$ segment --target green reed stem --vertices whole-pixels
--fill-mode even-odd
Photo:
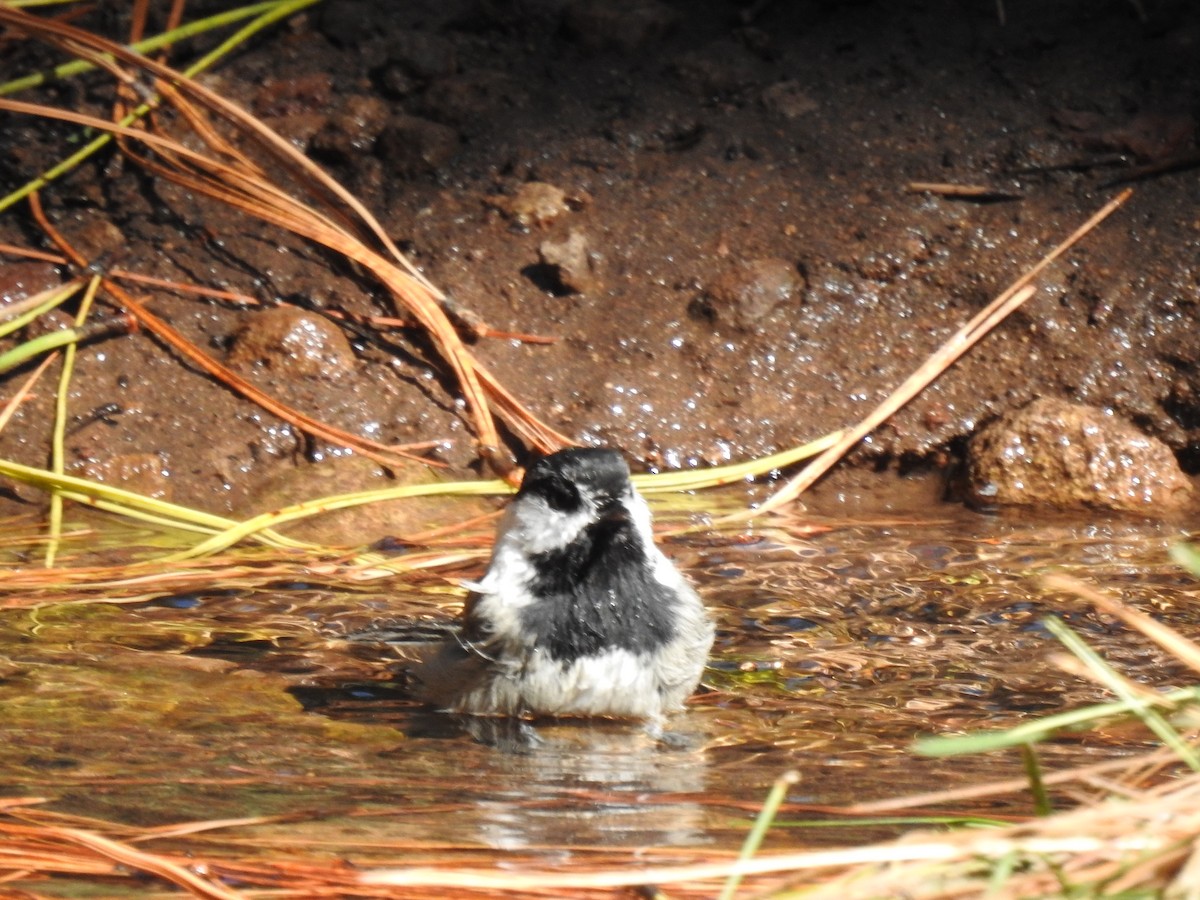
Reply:
[[[752,859],[759,849],[785,798],[790,787],[798,783],[801,777],[798,771],[784,772],[774,783],[762,808],[745,840],[738,857],[738,864]],[[727,879],[717,900],[733,900],[743,875],[738,872],[734,872]]]
[[[1099,680],[1129,706],[1130,711],[1163,741],[1186,764],[1194,771],[1200,771],[1200,759],[1192,748],[1153,705],[1159,702],[1159,698],[1147,698],[1132,691],[1124,679],[1071,629],[1057,617],[1052,616],[1042,620],[1045,627],[1076,656],[1089,667]]]
[[[1036,815],[1044,817],[1053,813],[1053,805],[1043,776],[1041,764],[1034,745],[1028,743],[1021,746],[1023,766],[1029,782],[1034,801]]]
[[[47,333],[23,343],[0,355],[0,376],[34,358],[55,350],[63,346],[76,344],[81,336],[80,330],[75,328],[66,328]]]

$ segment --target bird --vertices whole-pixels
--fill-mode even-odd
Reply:
[[[490,562],[482,579],[470,584],[458,635],[444,642],[415,669],[416,695],[439,710],[473,716],[618,718],[661,722],[666,715],[680,709],[699,684],[714,637],[714,626],[699,596],[681,572],[654,543],[649,506],[630,481],[630,470],[621,453],[608,448],[568,448],[542,457],[527,468],[517,494],[501,518]]]

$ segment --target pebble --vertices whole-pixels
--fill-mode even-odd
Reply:
[[[254,313],[236,334],[228,358],[230,365],[241,368],[262,367],[281,375],[320,378],[334,380],[354,369],[356,356],[343,332],[325,317],[295,307],[281,306]]]
[[[488,202],[524,229],[534,226],[544,227],[565,213],[569,211],[567,193],[558,187],[544,182],[533,181],[522,184],[513,196],[489,198]]]
[[[591,251],[586,236],[578,230],[571,229],[566,239],[561,241],[545,240],[539,246],[539,257],[542,264],[552,268],[558,281],[568,293],[585,294],[593,291],[600,285],[600,256]]]
[[[568,37],[583,47],[594,52],[617,51],[628,54],[644,48],[649,44],[659,40],[678,25],[682,18],[681,14],[671,7],[656,0],[630,3],[613,3],[608,0],[579,0],[566,8],[563,18],[563,29]]]
[[[805,280],[794,265],[785,260],[776,258],[764,258],[740,262],[733,268],[721,274],[707,285],[703,293],[693,301],[689,311],[695,316],[733,325],[740,330],[751,330],[780,306],[798,300],[805,287]]]
[[[459,133],[452,127],[421,118],[410,116],[396,116],[381,134],[377,143],[377,153],[387,168],[405,178],[436,173],[450,163],[459,150],[461,141]]]

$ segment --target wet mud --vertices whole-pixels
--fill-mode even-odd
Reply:
[[[486,336],[473,349],[525,404],[576,442],[620,445],[643,468],[703,466],[777,450],[858,420],[950,332],[1128,182],[1137,189],[1121,212],[1043,276],[1030,303],[856,450],[852,463],[880,468],[948,465],[979,425],[1040,395],[1111,410],[1198,468],[1196,145],[1198,11],[1181,0],[1143,4],[1075,2],[1010,7],[1002,23],[994,3],[646,1],[621,10],[590,0],[405,2],[330,0],[239,52],[204,82],[254,112],[334,174],[375,211],[416,264],[474,320],[500,332],[554,337],[550,345]],[[246,293],[268,306],[289,303],[322,320],[292,334],[266,311],[145,290],[153,309],[200,346],[300,410],[381,442],[439,441],[435,455],[461,471],[477,460],[472,433],[440,362],[416,330],[398,330],[380,342],[333,323],[326,314],[395,315],[391,299],[361,271],[232,211],[147,177],[134,165],[109,154],[44,193],[51,220],[96,263]],[[341,456],[224,389],[141,333],[87,346],[72,381],[67,455],[71,471],[216,511],[256,511],[255,485]],[[62,153],[65,127],[9,115],[0,134],[0,179],[11,189]],[[0,436],[0,454],[36,465],[44,462],[52,399],[47,389],[24,404]],[[4,259],[0,280],[10,301],[64,277],[53,265]],[[101,111],[110,89],[96,76],[48,89],[53,100]],[[40,247],[45,240],[20,208],[0,218],[3,240]],[[46,62],[26,49],[0,64],[6,78]],[[120,36],[124,11],[109,7],[86,23]],[[982,188],[971,198],[912,187],[916,181]]]

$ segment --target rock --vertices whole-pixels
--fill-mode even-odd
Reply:
[[[355,355],[343,332],[323,316],[290,306],[281,306],[254,313],[236,334],[228,359],[231,366],[245,368],[259,366],[273,370],[280,374],[334,380],[352,370],[355,364]]]
[[[406,178],[435,173],[448,164],[459,150],[460,138],[456,129],[418,117],[406,116],[397,116],[380,136],[377,145],[377,153],[387,167]]]
[[[596,289],[600,285],[599,272],[599,256],[590,251],[585,235],[572,228],[564,241],[543,241],[539,246],[539,257],[542,264],[551,268],[555,277],[566,293],[587,293]]]
[[[489,198],[488,202],[523,228],[534,226],[542,227],[548,224],[569,210],[567,194],[560,188],[543,182],[532,181],[523,183],[512,197],[499,197]]]
[[[731,324],[742,330],[751,330],[779,306],[797,299],[805,288],[805,279],[792,264],[782,259],[765,258],[741,262],[732,269],[720,275],[707,286],[703,294],[696,298],[688,309],[694,316]]]
[[[389,34],[389,54],[391,62],[400,66],[409,74],[421,79],[429,79],[453,75],[458,69],[456,50],[453,43],[446,38],[424,31],[400,31]]]
[[[500,71],[475,69],[470,71],[435,79],[424,93],[420,111],[427,117],[450,124],[470,135],[484,123],[492,121],[505,110],[525,107],[529,101],[527,89],[511,75]]]
[[[324,126],[311,139],[311,151],[322,158],[346,162],[352,161],[372,151],[377,138],[390,120],[390,109],[388,104],[378,97],[358,94],[350,94],[339,99],[337,112],[330,116]]]
[[[564,11],[563,28],[567,36],[590,51],[605,51],[614,50],[628,54],[643,48],[650,43],[658,40],[678,25],[681,17],[674,9],[660,2],[613,3],[608,0],[582,0],[571,5]]]
[[[761,95],[762,102],[766,110],[773,115],[790,120],[815,111],[819,108],[819,104],[808,94],[803,89],[799,82],[792,80],[786,80],[774,84],[764,89]]]
[[[1167,446],[1106,411],[1046,397],[1005,415],[976,434],[970,444],[968,458],[968,494],[981,505],[1021,505],[1071,508],[1086,507],[1154,514],[1173,512],[1189,504],[1193,488]]]

